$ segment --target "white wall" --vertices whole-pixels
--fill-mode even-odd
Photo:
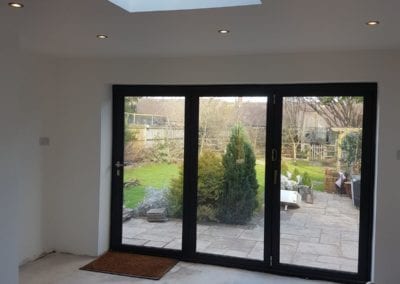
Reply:
[[[51,138],[51,146],[44,151],[43,179],[46,247],[79,254],[97,255],[106,249],[108,244],[109,221],[111,106],[111,85],[119,83],[132,84],[171,84],[266,83],[329,82],[346,82],[375,81],[379,83],[379,140],[377,172],[376,259],[374,272],[376,282],[382,284],[397,282],[398,274],[393,265],[398,263],[400,251],[397,241],[400,237],[400,229],[393,218],[397,213],[397,205],[400,201],[400,193],[397,181],[399,170],[399,162],[395,158],[396,149],[400,149],[400,133],[398,129],[400,99],[397,83],[400,72],[400,52],[348,52],[344,53],[287,54],[277,55],[174,59],[122,59],[106,60],[58,59],[53,61],[55,68],[53,73],[54,87],[45,93],[46,106],[43,119],[43,132]]]
[[[14,284],[18,282],[18,264],[34,259],[46,251],[45,239],[43,232],[42,157],[42,150],[37,143],[41,135],[43,94],[48,94],[48,86],[51,82],[51,67],[43,57],[24,55],[19,51],[17,33],[8,27],[11,25],[17,29],[21,15],[6,19],[10,16],[0,9],[0,32],[1,36],[0,53],[0,158],[0,283]]]
[[[2,218],[7,218],[10,228],[5,224],[0,224],[2,238],[0,246],[4,244],[9,253],[1,253],[0,261],[16,259],[19,264],[36,258],[46,251],[43,230],[42,159],[42,150],[38,143],[41,132],[42,121],[41,116],[41,92],[45,93],[47,85],[42,83],[49,78],[49,66],[44,65],[45,60],[41,60],[23,56],[15,47],[16,45],[0,51],[0,119],[1,139],[0,180],[1,185],[0,200],[0,210],[12,209],[12,212],[0,212],[0,218],[5,222]],[[12,244],[3,243],[6,232]],[[13,283],[12,281],[8,282],[0,282],[1,283]],[[0,272],[0,279],[4,274]]]
[[[43,174],[45,178],[44,188],[45,218],[46,225],[45,229],[49,247],[64,251],[80,254],[96,255],[98,246],[99,199],[100,175],[100,145],[101,101],[103,89],[103,84],[96,81],[94,76],[84,71],[77,65],[68,70],[55,70],[55,86],[46,99],[48,105],[43,125],[43,130],[50,139],[51,144],[44,153],[44,159]],[[86,82],[80,85],[81,81]]]
[[[48,73],[47,70],[36,70],[43,62],[34,62],[23,56],[19,51],[17,34],[6,27],[12,23],[13,27],[18,27],[18,17],[10,21],[4,20],[8,17],[0,11],[0,32],[2,36],[0,48],[0,138],[0,264],[0,283],[14,284],[18,282],[18,264],[38,256],[44,251],[42,229],[42,216],[41,155],[38,143],[41,121],[38,109],[38,101],[34,89],[40,84],[38,80],[40,74]]]
[[[100,182],[99,203],[98,242],[97,252],[100,254],[107,250],[109,246],[110,222],[110,212],[111,206],[110,202],[111,192],[111,165],[112,161],[111,159],[112,135],[110,135],[112,130],[112,120],[110,119],[112,116],[112,99],[110,95],[111,91],[111,86],[106,86],[103,95],[101,109],[101,122],[100,124],[101,130],[100,167]]]
[[[53,73],[54,65],[45,58],[38,56],[30,56],[19,54],[19,67],[20,71],[19,86],[19,105],[20,111],[18,115],[21,121],[21,124],[18,129],[20,148],[18,152],[19,163],[18,174],[19,183],[18,200],[18,238],[19,260],[20,264],[36,258],[45,252],[51,250],[51,247],[47,244],[46,235],[44,234],[45,226],[44,212],[45,208],[42,181],[43,156],[49,147],[39,145],[39,138],[48,136],[42,131],[43,117],[43,111],[48,108],[46,98],[54,90],[52,77]]]
[[[14,61],[17,57],[13,54],[12,49],[2,47],[0,50],[0,96],[1,100],[0,107],[0,131],[1,129],[0,141],[0,219],[0,283],[8,283],[12,284],[18,282],[18,276],[17,272],[18,264],[17,241],[16,237],[17,233],[17,219],[18,173],[18,152],[19,144],[16,126],[19,127],[19,108],[18,87],[13,81],[19,74],[19,70]]]

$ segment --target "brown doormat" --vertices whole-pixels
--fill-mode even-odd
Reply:
[[[137,277],[158,280],[172,268],[177,264],[177,260],[168,258],[142,255],[109,251],[90,263],[82,267],[81,270],[113,274],[132,277]]]

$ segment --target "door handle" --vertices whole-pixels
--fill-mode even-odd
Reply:
[[[273,162],[277,161],[277,150],[276,149],[272,149],[272,160]]]
[[[122,162],[118,161],[115,163],[115,167],[118,169],[125,166],[125,163],[120,163]]]
[[[119,176],[120,176],[121,173],[120,168],[122,168],[128,164],[126,163],[122,163],[119,161],[117,161],[114,166],[115,166],[117,170],[116,171],[116,175]]]

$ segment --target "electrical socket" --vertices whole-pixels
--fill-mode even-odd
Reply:
[[[49,146],[50,144],[50,138],[48,137],[39,137],[39,145],[42,146]]]

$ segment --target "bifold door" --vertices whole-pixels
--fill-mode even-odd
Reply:
[[[371,83],[357,84],[252,85],[200,86],[113,86],[113,137],[111,249],[172,257],[185,260],[230,266],[268,272],[352,283],[361,283],[369,280],[370,273],[373,200],[375,119],[376,113],[376,85]]]
[[[267,107],[268,96],[251,96],[251,92],[245,96],[206,96],[208,92],[204,92],[204,96],[199,97],[198,163],[197,168],[197,195],[195,208],[197,208],[196,247],[196,253],[209,254],[216,256],[225,256],[264,261],[265,210],[265,177],[266,157]]]

